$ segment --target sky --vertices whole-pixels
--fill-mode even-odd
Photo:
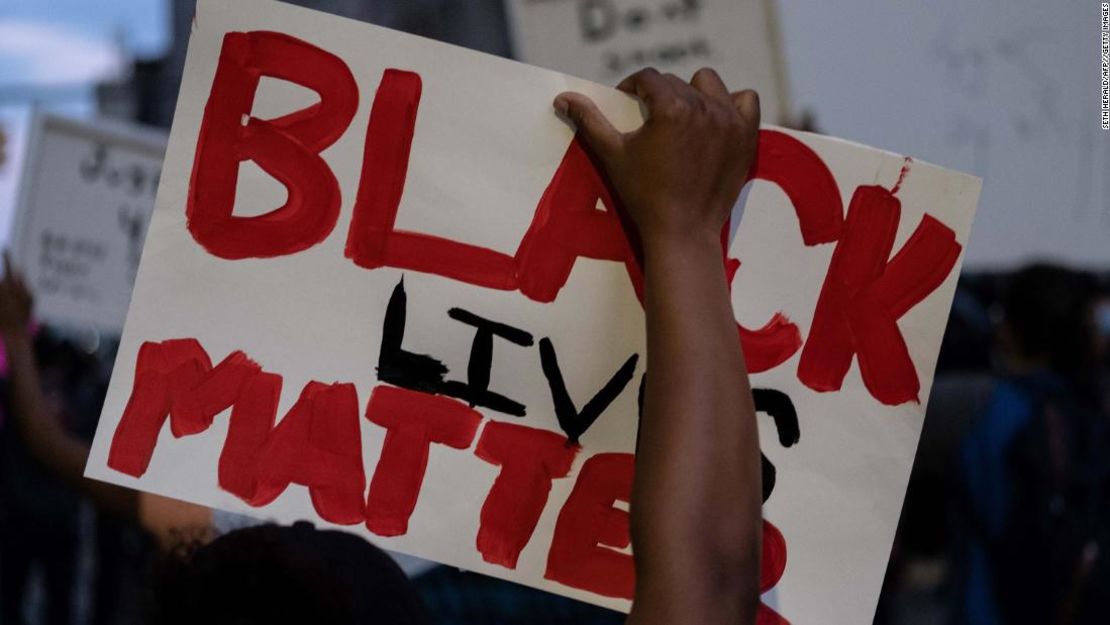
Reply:
[[[131,59],[161,56],[168,46],[170,34],[169,0],[0,0],[0,129],[7,137],[4,162],[0,162],[0,245],[6,240],[32,106],[77,117],[89,117],[95,112],[92,87],[96,82],[121,76]]]
[[[31,99],[42,101],[86,98],[87,87],[97,81],[119,76],[132,57],[157,57],[168,47],[170,25],[169,0],[3,0],[0,4],[0,106],[12,106]]]

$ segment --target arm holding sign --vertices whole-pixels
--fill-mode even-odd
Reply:
[[[9,257],[4,254],[4,274],[0,284],[0,328],[9,364],[9,392],[15,428],[32,456],[66,483],[91,498],[99,507],[114,513],[134,518],[137,514],[137,495],[134,491],[105,483],[84,479],[83,473],[89,452],[87,444],[70,435],[47,407],[41,388],[32,340],[28,328],[31,316],[32,298],[20,275],[12,269]]]
[[[637,132],[619,134],[587,97],[572,93],[559,95],[554,106],[571,120],[599,160],[638,229],[644,249],[648,369],[632,499],[632,532],[637,570],[637,589],[629,624],[646,625],[661,623],[752,624],[758,603],[761,532],[761,494],[758,437],[752,396],[735,326],[720,245],[720,234],[754,160],[759,120],[758,96],[749,90],[732,96],[713,70],[700,70],[689,83],[649,69],[630,76],[618,88],[638,96],[648,108],[648,119]]]

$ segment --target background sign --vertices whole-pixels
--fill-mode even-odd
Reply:
[[[790,70],[791,102],[796,110],[812,110],[822,132],[902,152],[979,176],[985,180],[976,226],[966,248],[966,268],[976,271],[1010,271],[1030,262],[1049,261],[1096,271],[1110,270],[1110,134],[1100,128],[1099,2],[1046,3],[1039,0],[938,0],[910,3],[877,3],[870,0],[793,0],[778,3]]]
[[[637,101],[597,84],[376,27],[262,0],[200,1],[155,211],[115,369],[87,469],[88,476],[208,506],[287,521],[306,518],[359,533],[385,547],[627,611],[634,583],[626,519],[637,427],[637,388],[646,366],[640,273],[600,177],[551,106],[555,94],[571,88],[592,97],[620,130],[642,124]],[[980,185],[978,179],[856,144],[765,126],[729,258],[738,331],[752,375],[764,453],[764,623],[864,623],[872,619],[928,399],[932,375]]]
[[[785,69],[774,8],[772,0],[506,0],[515,55],[523,61],[610,85],[641,68],[652,66],[688,80],[699,67],[714,66],[730,89],[754,88],[760,93],[764,122],[781,124],[789,115]]]
[[[23,270],[36,302],[36,317],[49,323],[118,332],[122,329],[156,192],[165,148],[165,137],[152,131],[103,122],[90,124],[41,113],[33,123],[12,239],[18,265]]]

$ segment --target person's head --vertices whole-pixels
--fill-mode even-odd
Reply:
[[[1092,279],[1085,274],[1049,264],[1036,264],[1025,268],[1014,274],[1008,282],[1003,299],[1005,338],[1017,361],[1024,364],[1044,367],[1069,379],[1078,380],[1094,374],[1097,361],[1097,336],[1094,323],[1094,292]]]
[[[235,530],[196,550],[176,554],[160,562],[150,603],[150,622],[165,625],[274,625],[286,623],[326,623],[330,625],[416,625],[423,622],[422,609],[414,589],[396,563],[386,554],[363,539],[345,532],[316,530],[306,522],[289,527],[266,525]]]

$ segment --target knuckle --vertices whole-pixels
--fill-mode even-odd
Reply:
[[[676,121],[677,116],[672,106],[668,105],[664,105],[657,108],[654,115],[658,120],[669,122]]]
[[[684,100],[677,98],[673,98],[662,104],[659,109],[659,114],[664,120],[671,121],[679,121],[685,118],[689,112],[689,104]]]
[[[759,95],[758,92],[752,89],[747,89],[742,92],[748,101],[749,105],[754,111],[758,112],[760,103]]]
[[[697,70],[694,74],[694,78],[718,78],[717,72],[713,69],[707,66],[703,66]]]
[[[731,132],[734,131],[739,124],[738,114],[724,106],[713,106],[710,110],[711,119],[715,125]]]

